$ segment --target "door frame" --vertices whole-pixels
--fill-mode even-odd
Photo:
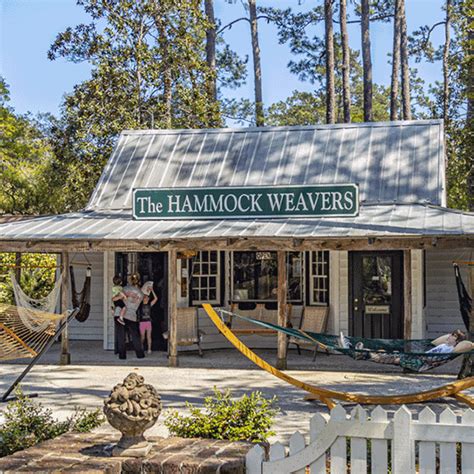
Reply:
[[[397,258],[397,256],[400,267],[398,271],[399,277],[397,281],[393,280],[392,285],[395,283],[399,286],[398,290],[400,295],[400,299],[397,303],[399,315],[398,330],[396,335],[389,338],[404,338],[405,317],[404,310],[405,306],[404,303],[405,299],[404,290],[405,286],[404,281],[404,268],[405,262],[403,250],[378,250],[376,251],[349,251],[349,256],[348,260],[349,266],[349,316],[349,334],[354,335],[354,291],[354,285],[355,271],[354,260],[356,256],[360,257],[367,256],[391,256]],[[393,277],[393,269],[392,271],[392,279]]]

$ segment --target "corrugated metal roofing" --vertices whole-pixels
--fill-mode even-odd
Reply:
[[[361,207],[359,217],[334,218],[328,217],[322,218],[248,219],[156,221],[133,221],[129,212],[86,212],[36,218],[29,221],[23,221],[0,225],[0,240],[62,240],[66,239],[79,240],[152,240],[236,237],[290,237],[297,238],[366,237],[455,236],[474,235],[474,213],[464,213],[444,208],[427,205],[366,205]]]
[[[145,187],[225,186],[354,183],[359,183],[362,203],[429,203],[444,206],[444,160],[442,120],[326,125],[317,126],[192,130],[156,130],[123,132],[86,209],[100,211],[132,209],[132,188]]]

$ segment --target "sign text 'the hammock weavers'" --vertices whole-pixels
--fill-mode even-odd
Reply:
[[[295,217],[357,216],[359,209],[359,199],[358,186],[354,184],[336,184],[331,185],[297,186],[256,186],[234,187],[196,188],[170,188],[162,189],[143,188],[133,189],[133,219],[201,219],[246,218]]]

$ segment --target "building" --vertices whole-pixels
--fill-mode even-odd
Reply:
[[[293,321],[296,325],[304,305],[329,305],[328,333],[343,332],[366,337],[409,338],[433,337],[462,326],[452,266],[453,260],[471,260],[474,243],[474,214],[446,208],[446,180],[442,120],[425,121],[231,129],[123,131],[85,210],[74,213],[0,224],[0,251],[61,252],[73,262],[90,261],[93,267],[92,315],[85,324],[73,323],[68,334],[74,339],[101,339],[106,350],[114,349],[113,322],[110,313],[112,275],[140,272],[144,280],[153,280],[162,303],[155,309],[154,348],[166,349],[160,333],[171,328],[170,364],[177,364],[178,351],[173,336],[179,323],[176,307],[199,306],[203,301],[250,311],[258,304],[270,311],[291,302]],[[200,309],[200,327],[206,332],[203,348],[226,347],[227,343]],[[251,345],[277,347],[277,337],[248,336]],[[278,345],[280,366],[284,366],[286,346],[282,334]],[[277,275],[286,275],[287,293]],[[280,323],[287,317],[281,310]]]

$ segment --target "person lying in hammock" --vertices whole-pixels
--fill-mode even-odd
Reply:
[[[441,355],[454,352],[456,345],[460,342],[466,339],[466,334],[460,330],[455,330],[447,336],[433,340],[434,347],[424,352],[427,356],[420,354],[401,353],[396,351],[389,353],[382,350],[376,351],[365,348],[363,342],[359,342],[354,345],[354,350],[353,358],[358,359],[362,359],[384,364],[398,365],[404,368],[418,372],[424,371],[444,363],[447,359]],[[353,348],[341,332],[339,345],[347,350]],[[431,356],[427,354],[440,354],[439,358]]]

